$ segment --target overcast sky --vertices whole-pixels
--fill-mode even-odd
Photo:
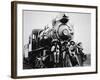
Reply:
[[[74,40],[77,42],[82,42],[84,50],[84,52],[89,53],[91,53],[91,14],[81,13],[76,13],[66,12],[66,13],[69,17],[70,24],[71,23],[74,27]],[[41,28],[43,29],[45,25],[49,24],[50,27],[51,25],[51,21],[62,13],[58,12],[52,12],[36,11],[30,11],[24,10],[23,13],[23,37],[24,45],[28,43],[29,36],[31,33],[33,28],[34,29],[41,29]]]

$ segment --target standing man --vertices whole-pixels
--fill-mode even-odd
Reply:
[[[51,48],[51,53],[52,51],[54,59],[54,63],[55,65],[56,63],[55,68],[59,62],[60,58],[59,60],[60,52],[60,47],[58,43],[58,39],[57,41],[56,39],[52,41],[53,44]]]

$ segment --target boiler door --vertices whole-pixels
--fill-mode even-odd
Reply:
[[[60,39],[65,40],[71,39],[71,36],[69,28],[67,25],[60,25],[57,32],[58,36]]]

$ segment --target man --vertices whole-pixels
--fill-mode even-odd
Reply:
[[[58,64],[60,59],[59,60],[60,52],[60,47],[57,40],[56,39],[52,41],[53,45],[52,43],[51,52],[53,53],[54,59],[54,63],[57,64]]]
[[[81,59],[81,64],[83,67],[83,63],[87,58],[87,56],[83,53],[83,49],[82,44],[80,41],[77,45],[77,51],[79,55],[80,53]]]
[[[62,42],[61,49],[62,59],[62,63],[63,65],[61,66],[66,67],[67,66],[67,62],[66,64],[67,60],[66,57],[67,59],[67,54],[69,54],[68,49],[69,46],[67,41],[63,43]]]
[[[78,57],[76,54],[76,45],[74,41],[70,41],[69,51],[70,55],[71,63],[72,61],[72,66],[79,66],[80,64]]]

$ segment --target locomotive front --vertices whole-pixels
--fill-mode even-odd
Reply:
[[[62,18],[56,21],[55,22],[54,28],[55,28],[58,39],[63,40],[67,40],[68,41],[72,39],[73,35],[73,30],[72,26],[67,23],[69,23],[68,20],[69,22],[68,16],[66,16],[65,14],[61,17]]]
[[[45,42],[43,43],[43,40],[47,41],[47,43],[51,43],[51,40],[52,42],[55,38],[56,39],[60,41],[67,41],[67,42],[73,39],[74,32],[73,31],[73,26],[69,24],[69,22],[68,15],[67,17],[64,13],[62,17],[61,15],[61,18],[58,18],[57,20],[57,18],[52,21],[52,28],[47,27],[46,29],[45,29],[39,34],[40,42],[43,44],[45,44]]]

